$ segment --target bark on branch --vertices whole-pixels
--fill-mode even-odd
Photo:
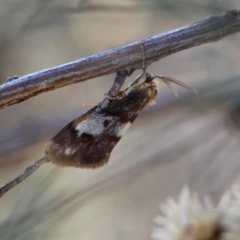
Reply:
[[[134,68],[139,70],[142,66],[142,51],[139,45],[143,46],[145,54],[145,61],[148,66],[153,62],[172,54],[188,48],[210,42],[219,40],[229,35],[240,31],[240,9],[228,11],[219,15],[209,17],[201,21],[185,26],[181,28],[146,39],[123,46],[85,58],[74,61],[63,65],[37,72],[14,79],[5,83],[0,86],[0,108],[2,108],[17,103],[42,93],[71,84],[112,73],[124,69],[128,70]]]

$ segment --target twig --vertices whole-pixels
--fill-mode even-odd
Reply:
[[[219,40],[229,35],[240,31],[240,9],[228,11],[219,15],[209,17],[203,20],[178,29],[120,47],[82,59],[71,62],[63,65],[26,75],[5,83],[0,86],[0,108],[5,107],[20,102],[44,92],[45,92],[71,84],[87,80],[93,78],[116,72],[120,70],[140,69],[142,66],[142,53],[139,46],[143,45],[145,51],[146,65],[172,54],[188,48],[210,42]]]
[[[33,164],[26,168],[24,172],[18,176],[13,180],[4,185],[5,186],[0,187],[0,197],[1,197],[8,191],[15,186],[20,183],[29,176],[36,170],[44,163],[47,162],[47,159],[45,155],[44,155]]]

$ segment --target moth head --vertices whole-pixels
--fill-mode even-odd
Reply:
[[[154,100],[157,94],[158,82],[156,79],[156,76],[153,74],[145,73],[145,72],[136,78],[136,79],[130,86],[130,87],[125,90],[123,95],[135,96],[139,96],[139,98],[147,100],[145,102],[145,104],[153,104],[154,102]]]
[[[157,76],[155,74],[151,73],[147,73],[143,74],[145,75],[145,82],[148,83],[152,82],[153,80],[157,79]]]

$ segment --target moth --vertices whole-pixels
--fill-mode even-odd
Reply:
[[[45,151],[45,155],[51,163],[61,166],[68,166],[86,168],[96,168],[102,166],[108,162],[111,153],[113,149],[146,105],[153,103],[158,91],[158,78],[168,85],[171,91],[176,95],[176,91],[171,84],[171,82],[176,84],[193,92],[195,92],[192,88],[177,80],[169,77],[163,77],[147,73],[144,71],[129,87],[122,91],[120,91],[113,97],[106,97],[101,103],[73,121],[66,126],[55,136],[51,140],[47,145]]]
[[[161,79],[169,88],[176,97],[176,92],[171,83],[174,83],[193,92],[197,92],[191,88],[178,80],[168,77],[163,77],[152,74],[146,73],[143,67],[143,72],[129,87],[122,91],[119,90],[126,77],[130,75],[132,70],[128,71],[124,70],[116,76],[114,84],[107,95],[102,102],[84,114],[72,121],[53,137],[46,146],[43,156],[33,164],[26,168],[24,172],[11,181],[0,187],[0,197],[2,197],[5,193],[28,177],[44,163],[49,162],[59,166],[68,166],[86,168],[96,168],[102,166],[108,162],[112,150],[146,105],[153,103],[158,91],[158,83],[157,79]]]

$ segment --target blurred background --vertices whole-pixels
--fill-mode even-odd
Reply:
[[[147,106],[113,151],[109,163],[104,167],[94,170],[55,167],[50,164],[45,164],[31,176],[0,199],[0,240],[14,239],[23,240],[48,239],[52,240],[75,239],[87,240],[108,239],[149,239],[154,224],[152,219],[158,212],[158,205],[169,196],[177,196],[184,185],[188,185],[190,189],[199,192],[200,196],[210,195],[216,203],[225,190],[239,182],[240,160],[240,95],[240,34],[234,34],[222,40],[186,50],[161,60],[149,66],[148,71],[156,74],[170,76],[180,80],[194,88],[199,92],[198,96],[176,86],[180,99],[175,98],[164,85],[160,84],[158,97],[154,106]],[[124,0],[120,1],[100,0],[47,0],[0,0],[0,80],[3,84],[8,76],[23,75],[78,59],[196,22],[209,16],[239,7],[239,0],[225,0]],[[46,143],[65,125],[89,109],[83,103],[99,103],[111,86],[115,75],[110,75],[45,93],[18,104],[0,110],[0,186],[12,179],[42,155]],[[137,71],[126,82],[126,87],[137,75]]]

